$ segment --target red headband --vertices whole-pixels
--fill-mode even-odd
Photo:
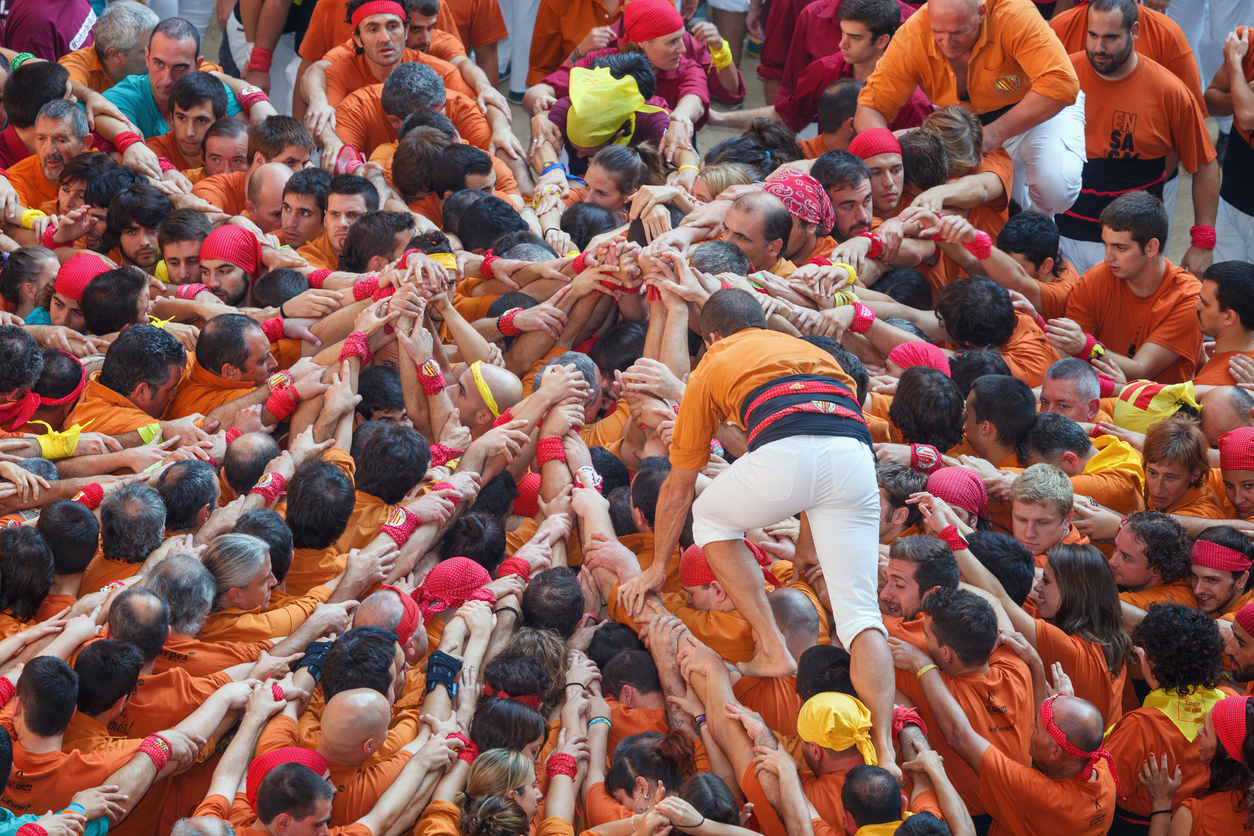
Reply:
[[[920,340],[914,340],[902,343],[893,348],[887,358],[905,369],[915,366],[924,366],[933,368],[944,373],[947,377],[951,377],[951,368],[948,358],[941,349],[934,345]]]
[[[1212,707],[1211,716],[1217,738],[1229,756],[1239,763],[1244,763],[1243,746],[1247,731],[1247,701],[1253,697],[1245,696],[1232,696],[1219,701]]]
[[[496,690],[490,685],[485,683],[482,692],[482,696],[486,697],[497,698],[512,700],[522,703],[538,711],[540,708],[540,698],[537,694],[513,696],[504,691]]]
[[[362,20],[370,16],[378,14],[391,14],[397,16],[403,21],[407,21],[407,16],[401,5],[391,0],[371,0],[358,8],[352,15],[351,24],[355,30]]]
[[[1241,627],[1248,635],[1254,637],[1254,603],[1248,603],[1241,608],[1235,616],[1235,623]]]
[[[815,223],[819,235],[825,235],[833,228],[835,221],[835,213],[829,197],[819,182],[809,174],[793,170],[784,170],[773,175],[764,183],[763,190],[777,197],[783,202],[789,213],[806,223]]]
[[[1191,563],[1213,569],[1238,573],[1244,572],[1250,569],[1253,564],[1243,553],[1213,542],[1199,540],[1194,543],[1191,553]]]
[[[13,419],[7,430],[14,431],[28,422],[41,405],[60,406],[76,401],[84,389],[87,378],[85,369],[76,356],[64,351],[58,352],[72,358],[80,366],[80,381],[72,392],[61,398],[45,398],[33,391],[28,391],[19,399],[10,403],[0,405],[0,426]]]
[[[394,592],[400,597],[403,608],[403,614],[401,620],[396,629],[398,640],[402,645],[409,641],[421,624],[421,612],[418,604],[410,595],[391,585],[384,585],[380,589]]]
[[[710,567],[702,547],[693,544],[682,553],[680,567],[680,582],[682,587],[697,587],[713,583],[717,578]],[[760,566],[765,582],[769,588],[776,588],[780,586],[779,580],[766,569],[770,564],[769,556],[761,546],[746,539],[744,543]]]
[[[1068,741],[1065,734],[1054,723],[1052,717],[1052,704],[1060,695],[1044,700],[1040,706],[1040,716],[1042,724],[1053,740],[1070,756],[1076,758],[1084,758],[1088,760],[1086,767],[1074,777],[1081,781],[1087,781],[1091,776],[1098,760],[1106,759],[1119,797],[1124,798],[1113,755],[1107,750],[1100,748],[1091,753],[1082,751]]]
[[[322,754],[312,750],[294,746],[277,749],[253,760],[248,769],[246,785],[246,796],[251,809],[256,812],[257,805],[257,792],[266,775],[273,769],[285,763],[297,763],[307,767],[321,777],[331,768]]]

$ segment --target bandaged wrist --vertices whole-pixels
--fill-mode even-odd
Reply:
[[[541,466],[551,461],[566,462],[566,454],[561,438],[552,437],[539,439],[536,444],[536,463]]]
[[[194,299],[199,293],[211,290],[208,286],[202,283],[193,283],[178,286],[176,289],[176,298],[186,300]]]
[[[160,438],[161,434],[161,427],[159,422],[153,422],[142,427],[137,430],[144,444],[150,444],[155,440]]]
[[[729,66],[733,63],[733,56],[728,41],[723,39],[717,49],[710,47],[710,53],[712,62],[717,69],[721,70]]]
[[[525,580],[529,577],[531,571],[529,562],[522,558],[518,557],[510,557],[502,561],[498,567],[497,574],[498,579],[511,575],[517,575],[521,577]]]
[[[441,368],[435,358],[428,358],[418,367],[417,376],[425,394],[429,397],[437,395],[444,391],[446,384]]]

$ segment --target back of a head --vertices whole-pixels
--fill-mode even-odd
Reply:
[[[52,551],[39,532],[28,526],[10,526],[0,531],[0,575],[3,579],[0,589],[0,606],[11,611],[13,617],[20,621],[33,621],[54,582],[54,560]]]
[[[969,394],[973,381],[985,375],[1013,375],[999,348],[981,348],[962,351],[957,353],[950,358],[951,379],[957,387],[964,402]]]
[[[605,789],[612,793],[616,789],[623,789],[629,794],[634,792],[636,777],[643,777],[650,782],[661,782],[666,787],[680,788],[696,770],[694,743],[689,736],[678,730],[671,730],[665,735],[654,732],[647,732],[630,736],[621,741],[614,755],[613,762],[605,777]]]
[[[1001,375],[986,375],[974,381],[971,389],[974,418],[977,423],[990,421],[995,429],[998,442],[1007,446],[1016,446],[1030,428],[1037,415],[1037,407],[1035,395],[1025,382],[1014,377]]]
[[[680,789],[680,796],[703,816],[710,821],[733,826],[739,826],[739,805],[736,797],[721,778],[711,773],[698,773],[691,776]]]
[[[920,191],[926,191],[944,184],[954,171],[943,141],[938,135],[931,131],[923,130],[908,131],[900,139],[903,173],[904,179]]]
[[[865,366],[858,357],[831,338],[823,335],[810,335],[800,338],[804,341],[821,348],[830,354],[855,383],[856,390],[855,394],[858,403],[865,403],[870,387],[870,376]]]
[[[873,285],[876,292],[883,293],[900,303],[919,310],[932,310],[934,302],[932,289],[927,279],[918,270],[911,268],[897,268],[886,271]]]
[[[1057,465],[1062,456],[1068,452],[1082,458],[1092,447],[1091,439],[1081,426],[1070,417],[1050,412],[1038,413],[1016,446],[1016,451],[1021,461],[1025,463],[1035,460]]]
[[[951,176],[961,176],[969,173],[983,163],[983,127],[979,119],[965,105],[957,104],[935,109],[924,122],[922,127],[940,137],[943,143]]]
[[[855,116],[857,108],[857,98],[866,83],[850,78],[840,79],[824,90],[817,101],[817,119],[820,133],[829,134],[836,132]]]
[[[525,590],[522,601],[525,626],[540,629],[551,629],[565,640],[571,639],[582,616],[583,594],[576,574],[566,567],[552,567],[535,575]]]
[[[140,649],[126,641],[114,639],[104,639],[86,644],[75,657],[74,669],[79,679],[78,710],[88,716],[94,717],[107,711],[122,698],[128,696],[135,688],[145,661]]]
[[[729,241],[713,240],[699,244],[689,252],[689,263],[693,269],[715,276],[721,273],[731,273],[736,275],[745,276],[752,270],[752,264],[744,252]]]
[[[4,85],[3,99],[9,122],[13,127],[24,129],[33,128],[39,112],[46,103],[65,96],[70,72],[64,67],[49,61],[32,62],[28,61],[11,71]]]
[[[819,693],[835,692],[857,697],[850,675],[851,656],[847,650],[830,645],[817,645],[804,651],[798,659],[798,668],[796,678],[797,693],[803,703]]]
[[[47,543],[54,557],[54,571],[56,575],[69,576],[83,573],[95,554],[99,541],[100,525],[92,511],[81,504],[68,499],[53,500],[43,507],[35,527]]]
[[[507,546],[506,532],[500,519],[490,514],[473,512],[460,517],[452,523],[438,545],[437,550],[441,560],[459,556],[466,557],[478,563],[495,576],[496,570],[504,559]]]
[[[699,320],[702,338],[708,340],[714,333],[721,337],[727,337],[749,328],[765,329],[767,324],[765,315],[761,307],[749,292],[737,289],[722,289],[711,295],[701,310]]]
[[[285,814],[298,821],[306,819],[315,812],[318,801],[332,798],[334,791],[330,783],[303,764],[293,763],[284,763],[270,770],[257,789],[256,802],[257,820],[268,826],[281,814]]]
[[[428,66],[417,62],[403,62],[398,64],[384,83],[380,96],[380,103],[384,112],[389,116],[402,120],[418,108],[439,108],[447,101],[447,92],[441,76]]]
[[[154,484],[166,507],[166,528],[170,533],[194,530],[204,521],[198,518],[202,510],[206,517],[217,507],[219,488],[216,470],[207,462],[195,459],[176,462],[160,472]]]
[[[351,453],[356,464],[355,490],[378,497],[391,506],[399,503],[422,479],[431,461],[430,447],[426,439],[410,426],[379,421],[368,421],[355,431]]]
[[[229,822],[213,816],[193,816],[182,818],[175,822],[170,831],[169,836],[237,836],[234,828]]]
[[[164,601],[169,609],[169,627],[175,634],[191,637],[197,635],[207,619],[216,596],[215,580],[211,572],[196,558],[189,555],[176,554],[163,559],[144,577],[143,588],[148,589]]]
[[[100,507],[101,533],[101,547],[106,556],[132,563],[141,563],[163,542],[166,513],[164,503],[155,489],[145,484],[132,484],[105,498]]]
[[[1237,259],[1213,264],[1204,271],[1202,278],[1203,282],[1213,282],[1215,286],[1215,296],[1220,311],[1236,311],[1241,329],[1254,332],[1254,265]]]
[[[634,630],[627,625],[607,620],[594,630],[586,654],[602,672],[612,659],[621,653],[631,650],[647,652],[647,649]]]
[[[880,767],[863,764],[854,767],[846,773],[841,792],[841,803],[859,828],[871,825],[901,821],[903,816],[901,787],[891,773]]]
[[[577,248],[582,251],[587,248],[593,238],[616,228],[620,225],[619,217],[613,210],[596,204],[579,202],[565,209],[560,219],[560,229],[569,235]]]
[[[952,832],[947,824],[930,812],[924,811],[904,820],[902,825],[896,829],[894,836],[952,836]]]
[[[1024,546],[1007,533],[991,531],[976,531],[967,536],[970,551],[999,581],[1009,597],[1021,607],[1035,584],[1035,565],[1033,557]]]
[[[381,627],[363,626],[350,629],[335,640],[328,651],[323,666],[323,676],[321,682],[325,699],[329,700],[340,692],[360,688],[371,688],[386,696],[393,682],[390,670],[395,659],[396,633]]]
[[[1224,641],[1220,634],[1216,619],[1192,606],[1156,603],[1150,606],[1145,616],[1132,634],[1133,644],[1144,649],[1146,661],[1158,687],[1183,694],[1188,694],[1199,688],[1214,688],[1222,675],[1224,656]]]
[[[326,549],[341,536],[346,528],[355,503],[355,490],[352,482],[340,467],[330,462],[319,460],[302,465],[288,484],[287,522],[293,533],[294,548]]]
[[[455,193],[447,198],[441,206],[445,232],[461,237],[460,225],[462,220],[473,205],[489,197],[484,191],[467,189]]]
[[[628,650],[615,655],[607,664],[602,673],[602,685],[605,695],[618,700],[624,686],[629,686],[642,695],[662,693],[662,685],[657,667],[648,651]]]
[[[222,464],[222,475],[226,482],[237,495],[244,495],[254,487],[260,479],[270,461],[279,456],[281,452],[278,445],[270,435],[258,432],[244,434],[228,445]]]
[[[459,819],[458,827],[461,836],[517,836],[528,831],[529,827],[527,816],[515,801],[498,795],[485,795],[468,799]]]
[[[987,601],[969,590],[940,588],[932,591],[923,600],[923,612],[928,616],[930,628],[938,643],[953,650],[959,662],[967,667],[987,664],[998,638],[997,616]]]
[[[82,292],[81,305],[87,331],[97,334],[107,334],[127,329],[138,321],[139,313],[139,299],[147,284],[147,275],[133,265],[124,265],[103,273],[91,280]]]
[[[166,602],[151,590],[140,587],[132,587],[119,594],[112,603],[109,614],[110,637],[127,642],[138,648],[144,657],[145,665],[155,660],[168,637],[170,626],[170,609]]]
[[[173,336],[150,325],[133,325],[123,331],[108,349],[98,379],[101,384],[119,394],[128,396],[141,384],[147,384],[154,393],[169,381],[172,367],[182,368],[187,362],[186,350]]]
[[[1017,326],[1017,318],[1007,290],[999,284],[987,278],[969,277],[947,284],[939,292],[936,303],[937,316],[943,320],[945,329],[958,347],[967,348],[1001,347],[1010,339]]]
[[[140,183],[148,182],[135,170],[124,165],[106,172],[88,184],[84,194],[84,201],[89,205],[96,208],[107,208],[115,195]]]
[[[751,172],[756,180],[765,180],[776,167],[769,152],[759,143],[746,137],[732,137],[721,141],[704,154],[703,162],[706,167],[727,164],[739,165]],[[718,195],[711,190],[712,194]]]
[[[491,247],[494,241],[505,233],[513,231],[525,231],[529,228],[514,208],[503,199],[493,196],[485,196],[466,209],[458,223],[458,235],[467,251],[480,251]]]
[[[74,671],[62,660],[53,656],[39,656],[27,663],[17,684],[16,697],[22,701],[22,721],[35,736],[50,737],[63,734],[77,708],[78,678]]]
[[[954,382],[941,371],[925,366],[914,366],[905,370],[899,378],[896,393],[889,408],[889,417],[907,443],[930,444],[944,452],[962,441],[963,432],[961,415],[965,405]]]

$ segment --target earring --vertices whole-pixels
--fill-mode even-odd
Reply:
[[[638,798],[636,800],[636,806],[638,810],[643,811],[648,810],[647,803],[649,801],[649,797],[647,794],[643,799],[647,806],[641,806],[642,799]]]

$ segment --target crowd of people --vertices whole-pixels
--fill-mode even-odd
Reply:
[[[0,836],[669,836],[1211,835],[1254,832],[1254,187],[1254,59],[1250,2],[943,0],[711,0],[705,11],[669,0],[265,0],[255,3],[14,0],[1,10],[0,304]],[[1190,245],[1168,254],[1181,166],[1192,176]],[[767,107],[744,110],[749,33],[759,38]],[[213,13],[225,31],[219,65],[201,55]],[[744,134],[708,142],[707,124]]]

